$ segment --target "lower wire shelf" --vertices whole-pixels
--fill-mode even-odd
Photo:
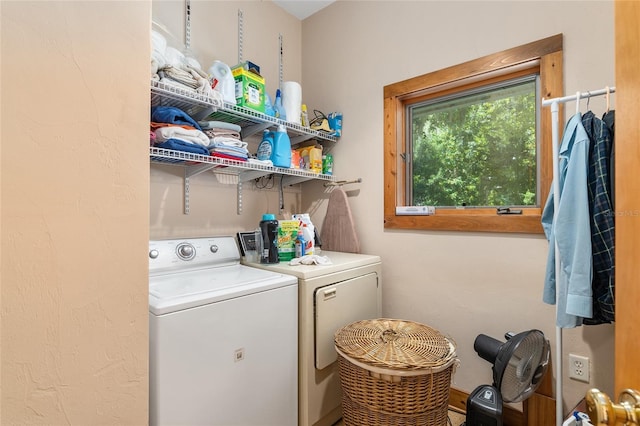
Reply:
[[[227,159],[187,152],[154,147],[150,147],[150,159],[152,163],[180,166],[184,168],[184,213],[189,215],[189,179],[203,172],[211,170],[215,173],[238,176],[238,194],[237,207],[238,214],[242,214],[242,183],[272,174],[280,175],[283,180],[283,185],[292,185],[311,180],[320,180],[325,182],[336,182],[335,177],[331,175],[321,174],[299,169],[275,167],[238,160]]]

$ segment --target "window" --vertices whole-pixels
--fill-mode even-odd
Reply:
[[[412,153],[407,157],[406,174],[408,204],[415,206],[436,206],[440,208],[468,207],[529,206],[539,205],[537,198],[537,179],[536,106],[539,102],[536,95],[536,75],[523,79],[512,80],[423,102],[407,105],[407,135],[405,152]]]
[[[384,89],[385,126],[385,193],[384,202],[385,228],[541,233],[540,214],[551,184],[551,119],[549,110],[540,111],[540,97],[551,98],[562,94],[562,34],[388,86]],[[397,214],[396,206],[436,206],[434,215],[413,215]],[[519,214],[498,214],[498,209],[505,206]]]

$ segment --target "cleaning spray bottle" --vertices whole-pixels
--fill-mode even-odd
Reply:
[[[274,133],[273,140],[273,150],[271,158],[274,166],[278,167],[287,168],[291,168],[291,142],[284,125],[279,125],[277,132]]]
[[[277,89],[276,93],[276,97],[274,105],[274,107],[276,114],[275,116],[281,120],[286,121],[286,112],[282,104],[282,100],[281,93],[280,89]]]

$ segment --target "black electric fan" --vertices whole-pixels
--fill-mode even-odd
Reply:
[[[502,408],[503,402],[519,402],[528,398],[538,387],[547,369],[550,353],[549,343],[542,332],[538,330],[529,330],[518,334],[510,333],[505,334],[506,343],[483,334],[477,336],[474,343],[474,349],[480,357],[493,364],[493,385],[480,385],[471,393],[467,401],[467,409],[465,426],[502,426]]]

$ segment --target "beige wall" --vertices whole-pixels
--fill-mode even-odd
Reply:
[[[566,94],[614,85],[613,3],[608,1],[591,2],[461,1],[396,1],[392,2],[338,1],[303,22],[303,89],[313,102],[313,106],[324,111],[341,110],[344,114],[344,134],[334,148],[336,175],[346,179],[363,178],[363,184],[348,186],[351,207],[357,222],[363,251],[381,255],[383,260],[383,315],[424,322],[453,337],[457,343],[461,365],[456,374],[453,386],[469,392],[477,385],[491,381],[491,365],[477,356],[472,342],[480,332],[501,339],[506,330],[521,331],[533,328],[541,329],[555,346],[554,307],[541,303],[543,279],[548,244],[542,235],[522,235],[384,230],[383,225],[383,87],[389,84],[560,33],[564,33],[565,83]],[[565,411],[573,407],[589,387],[595,386],[611,391],[613,387],[613,325],[569,329],[564,334],[565,375],[564,382]],[[569,352],[585,355],[592,358],[592,381],[590,385],[566,379],[566,357]],[[321,217],[326,209],[326,196],[316,184],[304,193],[303,205]],[[598,115],[604,111],[604,99],[592,99],[589,106]]]
[[[230,234],[255,227],[262,212],[279,212],[276,190],[258,190],[245,183],[243,215],[236,215],[236,186],[217,181],[211,173],[192,178],[190,215],[182,214],[182,181],[180,168],[149,166],[146,142],[148,111],[149,30],[151,17],[163,24],[178,44],[183,40],[183,2],[1,2],[2,153],[0,174],[2,353],[1,424],[145,424],[147,417],[147,240],[151,238]],[[591,2],[374,2],[340,1],[301,23],[268,2],[192,1],[192,47],[205,69],[216,58],[233,65],[237,60],[237,10],[244,10],[244,58],[261,64],[271,96],[277,87],[278,33],[284,36],[284,79],[303,82],[303,100],[313,109],[344,112],[344,137],[328,149],[336,156],[335,173],[343,179],[363,178],[363,184],[346,186],[364,251],[383,257],[384,315],[422,321],[455,338],[461,361],[453,386],[468,391],[491,380],[489,364],[477,357],[471,345],[480,332],[500,338],[506,330],[542,329],[554,341],[553,307],[540,303],[547,244],[542,236],[393,231],[385,231],[382,222],[382,87],[391,83],[554,34],[565,34],[565,88],[567,93],[613,85],[613,7],[609,1]],[[565,351],[592,357],[592,384],[585,385],[565,379],[565,405],[568,409],[593,385],[612,394],[613,326],[597,326],[565,331]],[[286,191],[285,211],[310,211],[314,222],[321,227],[328,195],[321,184],[312,182]],[[589,107],[602,113],[603,103],[593,99]]]
[[[146,251],[148,246],[149,165],[147,144],[150,2],[1,2],[0,7],[2,51],[2,86],[1,231],[1,351],[1,424],[97,425],[102,424],[142,425],[147,423],[148,377],[148,281]]]

